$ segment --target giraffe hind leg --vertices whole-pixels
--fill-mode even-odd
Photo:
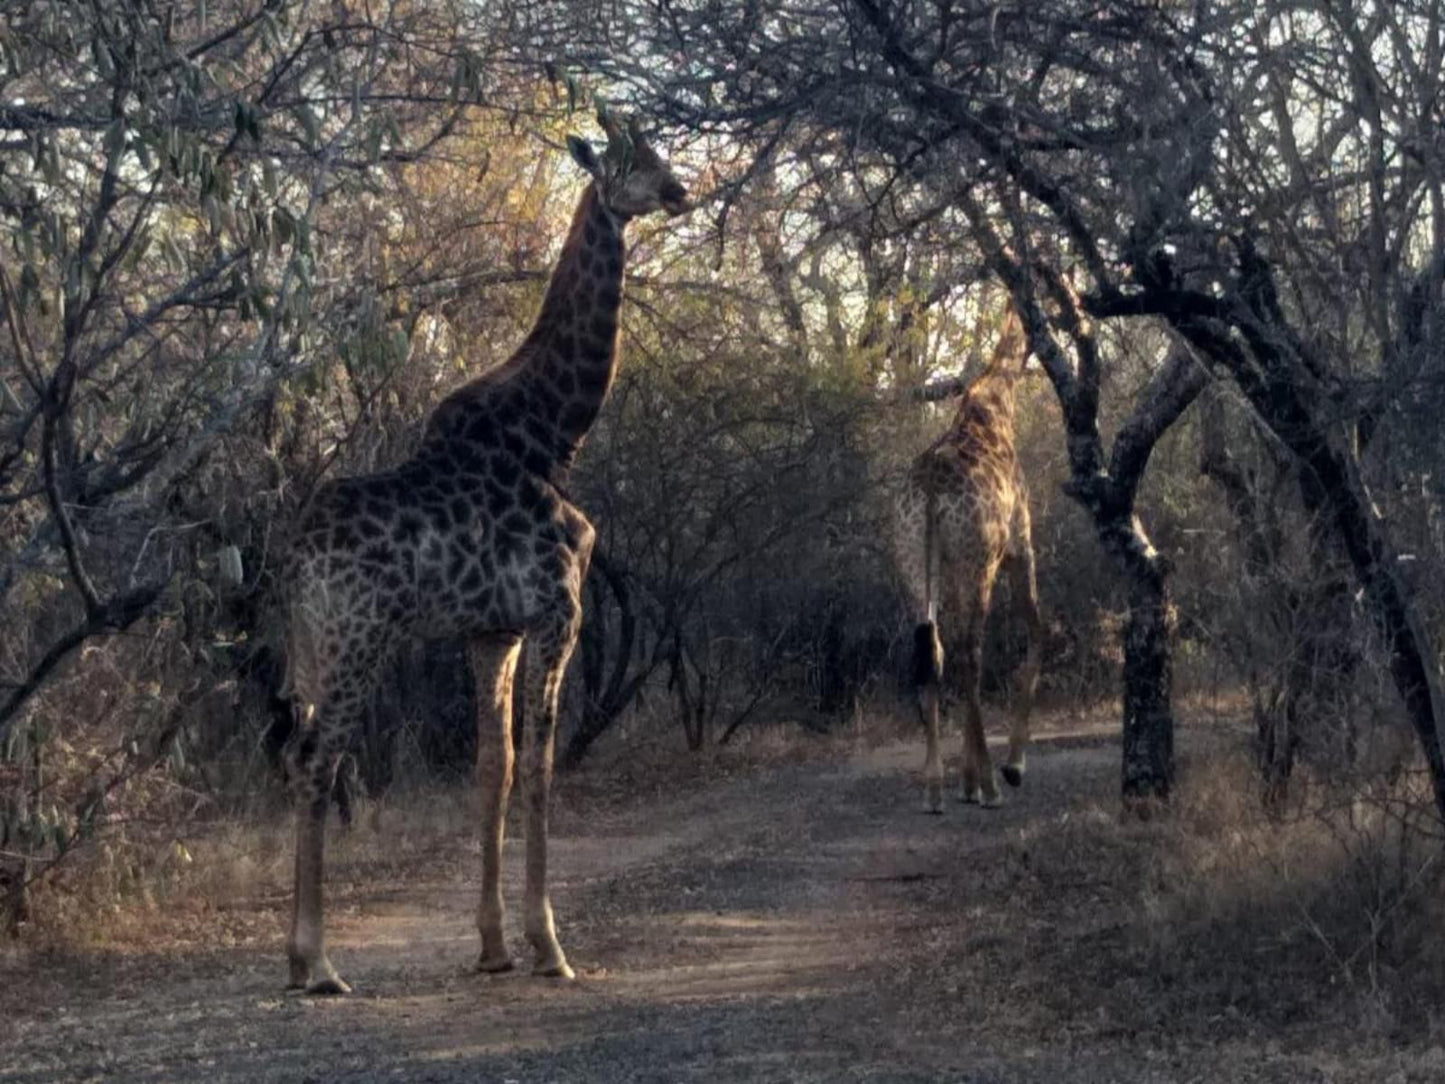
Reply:
[[[943,771],[940,731],[940,710],[942,671],[944,656],[936,622],[927,619],[915,628],[912,667],[912,675],[921,721],[925,729],[926,751],[924,770],[924,811],[933,814],[942,813]]]
[[[1020,554],[1010,559],[1008,565],[1014,609],[1021,616],[1027,635],[1026,659],[1017,680],[1015,705],[1010,730],[1007,762],[1001,770],[1002,777],[1012,787],[1022,786],[1026,761],[1026,751],[1030,738],[1030,723],[1041,668],[1042,624],[1039,611],[1034,558],[1031,546],[1026,545]]]
[[[999,806],[1001,799],[984,733],[981,705],[981,674],[984,625],[990,604],[995,569],[989,568],[981,576],[967,605],[963,624],[964,632],[959,658],[964,701],[964,719],[962,753],[963,765],[960,798],[963,802],[980,804],[988,808]]]
[[[311,995],[349,994],[351,988],[342,980],[330,962],[324,944],[323,908],[324,842],[325,826],[337,765],[344,742],[347,715],[339,704],[328,705],[321,717],[303,722],[294,741],[292,780],[296,801],[296,840],[292,920],[287,945],[290,976],[287,988],[300,989]]]

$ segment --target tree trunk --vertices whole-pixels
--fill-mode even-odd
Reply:
[[[1248,344],[1250,357],[1227,335],[1195,313],[1169,313],[1179,331],[1199,348],[1229,368],[1241,390],[1268,427],[1299,459],[1304,470],[1312,473],[1330,523],[1349,560],[1367,607],[1386,642],[1392,676],[1427,763],[1438,813],[1445,821],[1445,761],[1438,731],[1439,699],[1433,651],[1395,571],[1398,563],[1382,524],[1348,455],[1330,440],[1326,426],[1313,408],[1309,390],[1318,384],[1307,358],[1293,356],[1304,347],[1273,302],[1272,269],[1256,254],[1247,251],[1240,259],[1250,293],[1252,319],[1227,313]],[[1166,298],[1165,310],[1180,305],[1176,298]]]
[[[1168,585],[1170,562],[1154,548],[1135,510],[1138,488],[1155,444],[1205,388],[1209,375],[1184,346],[1177,344],[1155,374],[1136,407],[1115,438],[1107,469],[1085,476],[1079,470],[1063,489],[1089,511],[1101,544],[1124,579],[1129,599],[1129,615],[1123,638],[1122,800],[1142,816],[1170,795],[1175,772],[1172,703],[1172,636],[1176,622]]]
[[[1122,753],[1121,792],[1125,804],[1146,816],[1151,805],[1169,798],[1175,771],[1172,702],[1172,636],[1176,622],[1168,584],[1170,563],[1155,550],[1132,508],[1140,472],[1132,475],[1134,485],[1122,486],[1106,476],[1098,476],[1091,485],[1072,481],[1063,488],[1089,511],[1102,546],[1125,581],[1130,610],[1123,634]]]
[[[1150,801],[1167,799],[1174,779],[1174,731],[1172,713],[1172,637],[1175,621],[1168,588],[1167,571],[1156,560],[1154,568],[1130,567],[1129,616],[1124,633],[1122,794],[1126,804],[1147,805]]]
[[[1089,511],[1102,546],[1123,576],[1128,591],[1130,612],[1125,634],[1122,791],[1123,802],[1141,813],[1168,796],[1174,778],[1171,643],[1174,620],[1167,587],[1169,565],[1153,546],[1134,510],[1137,491],[1156,443],[1206,387],[1210,377],[1182,341],[1176,340],[1118,431],[1106,462],[1098,421],[1100,361],[1093,323],[1069,280],[1044,264],[1025,266],[993,227],[992,218],[967,190],[958,197],[982,249],[1010,293],[1033,352],[1052,382],[1063,413],[1071,478],[1063,490]],[[1075,358],[1070,360],[1054,337],[1055,325],[1072,342]],[[1026,237],[1017,205],[1011,208],[1016,236]],[[1053,311],[1048,315],[1035,288],[1040,283]]]

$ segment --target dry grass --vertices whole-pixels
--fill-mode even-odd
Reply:
[[[1253,765],[1235,733],[1212,738],[1184,766],[1170,816],[1145,823],[1121,818],[1112,803],[1085,804],[1029,833],[1024,906],[1059,911],[1061,899],[1074,915],[1073,934],[1058,944],[1068,988],[1044,984],[1038,992],[1056,1023],[1096,1012],[1128,1023],[1129,1030],[1203,1036],[1223,1031],[1336,1032],[1366,1038],[1440,1041],[1445,1035],[1445,911],[1440,898],[1442,858],[1419,778],[1411,776],[1348,794],[1317,779],[1299,779],[1299,797],[1287,815],[1270,816],[1261,808]]]
[[[845,759],[855,742],[877,740],[876,722],[847,724],[828,735],[811,731],[785,715],[752,722],[737,731],[726,747],[711,743],[696,751],[686,750],[681,730],[672,719],[645,713],[636,713],[616,726],[577,769],[558,775],[554,791],[565,816],[566,810],[644,803],[752,772],[761,766],[794,763],[820,763]]]
[[[162,952],[263,943],[278,939],[291,891],[292,820],[278,782],[268,776],[255,781],[249,801],[225,813],[209,804],[197,815],[159,815],[153,803],[142,802],[34,886],[24,947],[57,952]],[[644,721],[602,743],[581,769],[556,776],[553,824],[562,830],[609,811],[661,800],[754,771],[763,764],[834,760],[847,755],[849,743],[812,734],[778,720],[741,730],[728,746],[686,751],[679,731]],[[333,817],[327,839],[327,898],[340,907],[383,884],[394,884],[453,868],[476,854],[477,797],[471,781],[438,785],[425,779],[403,778],[381,799],[360,801],[351,830],[339,830]],[[521,829],[514,792],[512,833]],[[133,790],[139,802],[147,791],[143,782]]]
[[[1336,785],[1307,775],[1297,781],[1295,803],[1281,816],[1269,817],[1260,809],[1252,766],[1243,754],[1220,753],[1192,773],[1158,857],[1161,890],[1144,898],[1151,917],[1152,946],[1162,981],[1214,976],[1263,998],[1261,1012],[1309,1011],[1311,999],[1343,993],[1342,1007],[1358,1007],[1362,1024],[1390,1032],[1438,1028],[1445,990],[1445,909],[1440,900],[1442,857],[1428,797],[1417,772],[1365,785]]]
[[[1076,1031],[1105,1039],[1112,1029],[1197,1040],[1265,1031],[1307,1043],[1349,1035],[1391,1042],[1405,1036],[1438,1044],[1445,1035],[1445,916],[1442,912],[1439,841],[1429,835],[1418,778],[1409,774],[1347,793],[1305,773],[1287,815],[1270,817],[1260,806],[1244,728],[1227,718],[1184,727],[1181,781],[1170,815],[1145,823],[1122,818],[1107,787],[1091,799],[1062,790],[1019,828],[1001,834],[971,876],[989,919],[952,950],[973,969],[982,955],[1008,980],[997,1002],[1018,1028]],[[291,821],[273,792],[262,791],[248,816],[192,823],[179,838],[160,830],[131,834],[123,847],[98,845],[34,902],[37,920],[26,942],[73,956],[279,948],[290,893]],[[557,777],[555,829],[564,834],[584,833],[613,813],[642,809],[779,764],[832,763],[917,733],[907,710],[875,713],[821,737],[785,720],[745,728],[728,746],[689,753],[676,731],[640,722],[603,742],[582,769]],[[330,833],[327,904],[339,915],[389,885],[399,892],[424,880],[454,881],[475,857],[476,793],[465,783],[442,788],[401,784],[380,802],[363,803],[352,831]],[[1112,734],[1113,715],[1106,704],[1084,715],[1052,713],[1040,720],[1039,735],[1068,733],[1072,741],[1097,742]],[[1046,941],[1009,932],[1015,915]]]

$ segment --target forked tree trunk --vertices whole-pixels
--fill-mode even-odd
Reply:
[[[1090,512],[1098,538],[1125,582],[1129,608],[1123,635],[1121,795],[1127,805],[1146,815],[1150,805],[1168,798],[1174,779],[1174,728],[1172,712],[1172,637],[1176,622],[1169,589],[1170,564],[1154,548],[1132,508],[1142,468],[1119,479],[1099,475],[1091,485],[1071,481],[1064,489]]]
[[[1174,779],[1174,728],[1172,712],[1172,637],[1176,621],[1169,589],[1170,562],[1154,548],[1135,510],[1138,489],[1154,445],[1198,396],[1210,377],[1184,347],[1176,345],[1153,377],[1130,417],[1117,433],[1106,469],[1085,473],[1078,462],[1065,491],[1089,511],[1102,546],[1125,582],[1130,611],[1123,635],[1122,757],[1121,788],[1124,804],[1145,815],[1153,805],[1168,798]],[[1098,425],[1093,415],[1089,420],[1096,435]]]
[[[1167,798],[1174,778],[1174,730],[1172,712],[1172,638],[1175,622],[1165,569],[1140,569],[1131,573],[1129,618],[1124,632],[1124,677],[1122,739],[1122,793],[1126,802],[1135,803]]]
[[[1438,727],[1442,708],[1435,657],[1409,597],[1397,575],[1397,559],[1383,525],[1348,454],[1337,446],[1313,399],[1324,367],[1311,357],[1279,307],[1270,265],[1247,246],[1241,256],[1242,294],[1249,307],[1247,315],[1227,310],[1217,300],[1184,293],[1158,293],[1134,300],[1138,310],[1165,313],[1185,337],[1229,369],[1239,387],[1266,425],[1298,457],[1303,470],[1313,473],[1327,518],[1351,565],[1365,603],[1385,641],[1392,676],[1426,760],[1438,815],[1445,821],[1445,759]],[[1229,322],[1249,344],[1247,353],[1214,321]]]

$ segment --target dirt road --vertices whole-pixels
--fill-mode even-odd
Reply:
[[[598,815],[566,805],[555,826],[554,893],[561,937],[580,976],[575,983],[473,974],[475,857],[402,884],[379,884],[334,915],[331,956],[357,993],[348,999],[312,1000],[283,994],[280,944],[98,964],[78,984],[75,960],[7,997],[9,1019],[0,1024],[0,1080],[453,1081],[995,1081],[1434,1080],[1432,1055],[1319,1044],[1317,1027],[1230,1013],[1230,991],[1163,993],[1126,923],[1139,886],[1101,882],[1085,849],[1041,846],[1071,825],[1108,815],[1117,778],[1117,749],[1108,738],[1074,736],[1041,741],[1031,756],[1028,784],[995,813],[951,803],[943,817],[923,816],[914,780],[920,753],[914,742],[852,752],[828,762],[770,765],[661,800],[629,801]],[[519,958],[520,845],[508,840],[508,899]]]

